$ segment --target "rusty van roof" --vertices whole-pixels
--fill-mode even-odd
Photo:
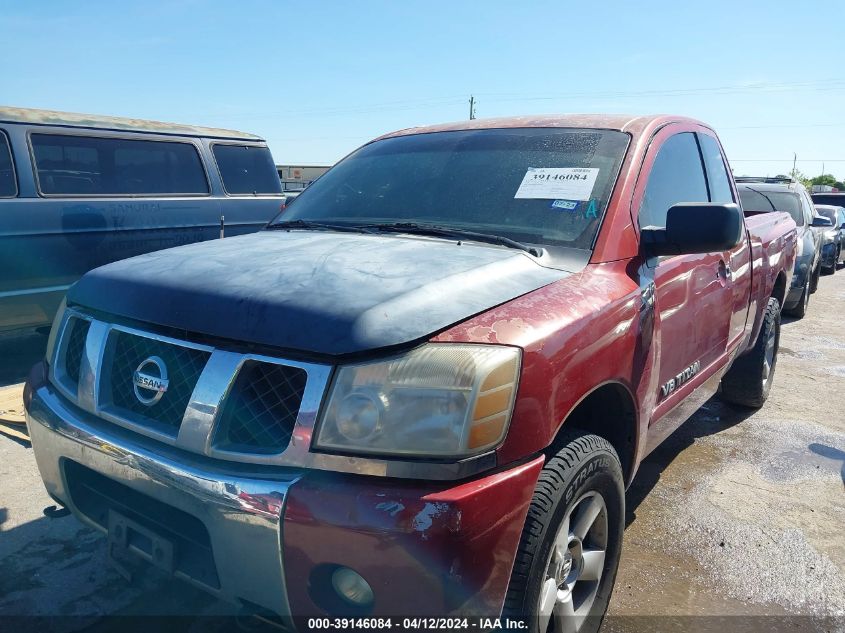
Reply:
[[[130,118],[64,112],[16,107],[0,106],[0,122],[6,122],[36,125],[104,130],[141,132],[148,133],[170,135],[195,136],[253,141],[264,141],[260,136],[228,129],[214,128]]]

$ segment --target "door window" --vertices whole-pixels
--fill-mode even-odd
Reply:
[[[17,187],[13,163],[10,146],[8,139],[4,131],[0,130],[0,198],[13,197],[17,196]]]
[[[282,187],[278,172],[268,148],[259,146],[220,144],[214,144],[213,153],[219,168],[225,191],[229,194],[282,194]]]
[[[693,133],[679,133],[669,138],[661,147],[652,167],[639,213],[639,224],[641,228],[648,227],[665,228],[668,209],[675,204],[691,202],[708,202],[708,193],[699,148]]]
[[[718,142],[715,138],[706,134],[697,134],[706,170],[710,201],[714,203],[733,203],[734,199],[730,183],[730,178],[725,165]]]

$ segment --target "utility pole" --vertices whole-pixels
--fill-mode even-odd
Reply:
[[[797,157],[797,153],[794,153],[793,170],[793,176],[796,170]]]
[[[469,118],[470,120],[474,120],[476,118],[475,113],[475,104],[474,97],[472,94],[469,100],[470,109],[469,114]]]

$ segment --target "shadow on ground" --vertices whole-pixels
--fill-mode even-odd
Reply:
[[[30,370],[44,355],[47,342],[47,335],[36,331],[26,331],[18,333],[0,335],[0,387],[11,385],[24,382]]]
[[[640,465],[637,473],[626,495],[626,528],[636,519],[636,510],[658,483],[664,471],[682,452],[693,444],[696,439],[719,433],[742,422],[755,413],[754,409],[734,407],[723,402],[718,396],[714,396],[651,453]]]

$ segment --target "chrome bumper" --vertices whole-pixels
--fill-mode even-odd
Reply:
[[[173,449],[156,447],[155,452],[144,447],[147,440],[132,437],[123,430],[69,406],[47,385],[35,390],[27,413],[27,422],[38,467],[48,492],[63,503],[82,521],[102,531],[103,527],[90,520],[75,506],[70,494],[62,462],[69,459],[151,498],[188,513],[200,520],[208,531],[220,587],[215,591],[180,572],[176,574],[225,600],[235,602],[248,601],[283,615],[290,613],[284,579],[281,534],[281,523],[288,489],[300,476],[295,472],[278,472],[267,478],[258,476],[252,471],[219,468],[181,454],[172,456]]]

